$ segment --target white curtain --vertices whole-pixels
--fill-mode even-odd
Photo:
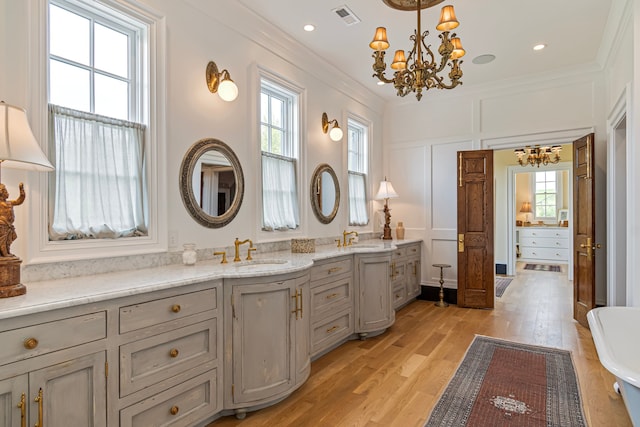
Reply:
[[[294,229],[298,227],[299,223],[299,213],[297,197],[295,166],[295,160],[290,158],[275,155],[263,152],[262,154],[263,216],[263,228],[266,230],[279,230]]]
[[[98,238],[112,238],[147,235],[146,181],[144,171],[144,125],[49,105],[49,115],[51,150],[55,157],[55,181],[50,187],[50,240]]]
[[[203,168],[202,173],[202,209],[211,216],[218,216],[219,214],[218,209],[219,173],[209,168]]]
[[[367,202],[366,198],[365,175],[358,173],[349,171],[348,176],[349,213],[349,225],[356,226],[360,226],[368,224]]]

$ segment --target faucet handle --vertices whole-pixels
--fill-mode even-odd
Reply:
[[[335,239],[336,243],[337,241],[337,246],[338,248],[342,247],[341,242],[341,240],[339,239]]]
[[[252,260],[251,253],[252,251],[256,251],[258,249],[254,247],[249,247],[247,253],[246,261],[247,260]]]
[[[352,246],[354,239],[355,238],[350,237],[348,241],[347,247],[348,246]]]
[[[226,257],[226,252],[224,251],[216,251],[212,254],[215,256],[219,255],[223,255],[222,256],[221,264],[225,264],[228,263]]]

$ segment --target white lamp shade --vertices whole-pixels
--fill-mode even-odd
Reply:
[[[236,84],[230,79],[225,79],[220,82],[218,89],[218,93],[221,99],[228,102],[232,101],[236,99],[238,95],[238,88]]]
[[[399,197],[395,191],[391,183],[385,179],[384,181],[381,181],[379,189],[375,197],[376,200],[379,200],[391,198],[395,198]]]
[[[2,167],[5,167],[38,171],[50,171],[54,169],[50,162],[42,151],[30,128],[26,114],[24,109],[0,102],[0,163]]]

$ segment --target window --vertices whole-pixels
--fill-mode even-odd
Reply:
[[[558,189],[558,175],[556,171],[544,171],[542,172],[535,172],[534,176],[535,218],[540,219],[551,219],[555,220],[557,215]]]
[[[367,146],[367,127],[361,123],[352,119],[348,119],[348,195],[349,217],[349,225],[354,226],[362,226],[368,224],[369,221],[367,209],[366,186],[366,176],[368,167]]]
[[[260,141],[262,164],[262,186],[263,230],[267,231],[296,229],[299,225],[299,208],[297,184],[297,170],[298,142],[297,134],[298,110],[298,103],[297,94],[274,82],[263,78],[261,82],[260,105]]]
[[[145,146],[146,128],[142,107],[145,96],[143,89],[145,78],[142,74],[144,57],[142,53],[148,51],[146,25],[118,11],[102,7],[93,7],[77,1],[52,0],[49,4],[49,73],[48,77],[50,132],[50,154],[55,166],[55,181],[50,190],[51,217],[49,221],[49,240],[61,240],[97,239],[147,236],[149,223],[146,169],[148,151]]]

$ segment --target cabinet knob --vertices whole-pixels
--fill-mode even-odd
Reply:
[[[179,411],[179,407],[174,405],[170,409],[170,414],[173,415],[177,415]]]
[[[181,310],[181,306],[179,304],[175,304],[171,307],[171,311],[175,313],[179,313]]]
[[[38,346],[38,342],[39,343],[37,339],[32,337],[25,340],[23,344],[26,349],[30,350],[34,349]]]
[[[179,355],[179,353],[178,349],[174,348],[172,348],[169,353],[170,357],[175,358]]]

